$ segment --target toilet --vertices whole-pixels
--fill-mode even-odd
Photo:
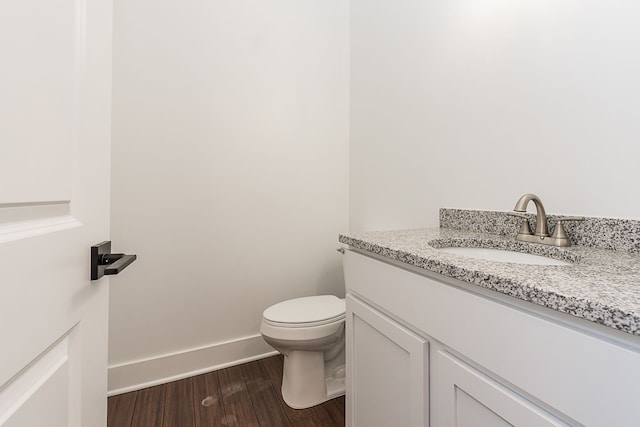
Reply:
[[[345,394],[345,300],[332,295],[321,295],[287,300],[271,306],[264,311],[261,326],[261,334],[267,343],[284,355],[282,394],[285,403],[296,410],[314,406]]]

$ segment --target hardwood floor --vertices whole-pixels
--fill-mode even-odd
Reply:
[[[283,402],[280,391],[282,376],[282,355],[272,357],[158,386],[111,397],[108,400],[108,427],[267,427],[340,427],[345,425],[344,397],[335,399],[309,409],[297,410],[291,409]]]

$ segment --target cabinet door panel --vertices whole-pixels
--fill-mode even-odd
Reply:
[[[436,416],[438,425],[464,427],[496,427],[507,426],[530,427],[542,427],[578,425],[578,423],[569,424],[557,418],[512,390],[503,386],[455,357],[445,350],[434,352],[433,370],[437,410]]]
[[[456,386],[455,391],[455,403],[456,427],[509,427],[513,425],[506,421],[496,413],[487,407],[460,388]]]
[[[347,423],[353,427],[386,427],[395,425],[413,427],[423,427],[428,425],[428,342],[388,318],[373,310],[354,297],[347,295]]]

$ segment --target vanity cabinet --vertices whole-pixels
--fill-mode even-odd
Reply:
[[[347,422],[351,427],[402,426],[466,427],[501,426],[640,426],[640,337],[627,334],[450,278],[350,250],[345,254],[344,265],[347,294]]]

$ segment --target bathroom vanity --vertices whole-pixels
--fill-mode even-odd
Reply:
[[[349,246],[343,259],[347,291],[347,426],[474,426],[640,426],[640,257],[633,252],[582,246],[561,249],[515,242],[512,236],[473,232],[458,227],[340,235],[340,241]],[[568,261],[566,265],[538,265],[493,261],[452,254],[439,249],[445,246],[497,248],[534,253]]]

